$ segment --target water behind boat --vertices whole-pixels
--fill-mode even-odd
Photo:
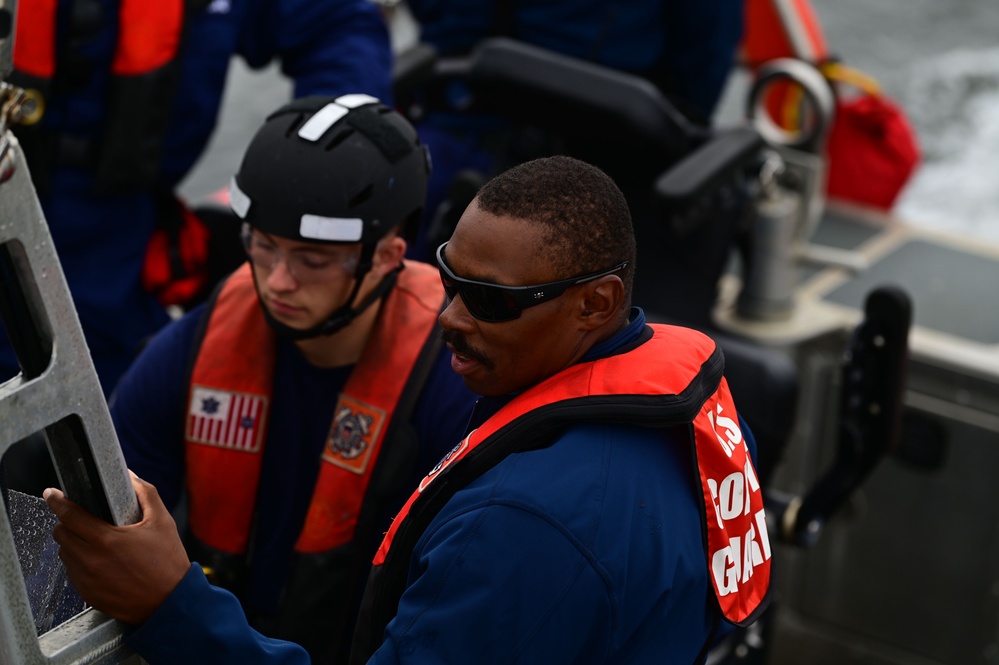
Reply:
[[[916,225],[960,231],[982,239],[999,242],[999,22],[999,0],[811,0],[825,31],[830,50],[845,62],[875,77],[888,95],[901,104],[918,133],[924,161],[896,203],[895,214]],[[196,200],[225,185],[237,167],[245,142],[268,113],[292,94],[290,86],[273,67],[262,73],[252,73],[236,61],[226,91],[221,126],[207,152],[182,187],[182,194]],[[735,75],[719,108],[718,124],[739,123],[744,102],[744,80]]]
[[[999,241],[999,38],[999,1],[984,0],[813,0],[832,50],[853,65],[873,74],[907,111],[921,141],[925,161],[899,199],[895,212],[915,224],[963,231],[980,238]]]

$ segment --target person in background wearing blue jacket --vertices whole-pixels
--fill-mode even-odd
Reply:
[[[175,232],[184,223],[184,209],[172,193],[202,153],[216,125],[230,61],[238,54],[254,69],[279,59],[283,73],[294,80],[294,95],[365,93],[390,101],[392,57],[387,29],[377,7],[364,0],[60,0],[53,2],[23,2],[18,4],[13,83],[38,92],[44,101],[45,114],[36,126],[17,128],[102,387],[108,395],[145,340],[169,320],[158,290],[171,284],[148,281],[146,253],[156,229]],[[0,333],[0,374],[6,379],[18,373],[18,365],[4,333]],[[184,279],[189,266],[180,266],[173,278]]]
[[[420,40],[432,45],[442,57],[469,53],[479,41],[491,36],[506,36],[563,54],[641,76],[650,80],[694,122],[708,124],[736,59],[743,28],[743,0],[521,0],[513,2],[470,0],[407,0],[407,5],[420,25]]]
[[[432,45],[441,57],[465,56],[484,38],[505,36],[561,54],[643,77],[655,84],[671,103],[696,125],[708,126],[735,62],[743,30],[744,0],[521,0],[514,2],[470,0],[407,0],[407,5],[420,25],[420,41]],[[446,196],[456,174],[463,169],[475,169],[488,176],[495,175],[499,145],[508,151],[511,141],[494,118],[464,111],[465,96],[451,91],[420,102],[422,116],[416,126],[435,156],[435,171],[430,181],[426,214],[431,219]],[[418,240],[416,250],[432,253],[435,247],[425,247]],[[530,108],[530,100],[524,100],[525,108]]]
[[[635,248],[628,205],[613,181],[597,168],[565,156],[526,162],[489,181],[466,210],[450,240],[436,250],[441,279],[450,301],[439,319],[455,371],[481,396],[466,436],[430,472],[395,519],[375,557],[353,643],[351,663],[701,663],[722,625],[752,621],[767,605],[771,556],[760,489],[753,465],[755,442],[731,400],[721,354],[709,338],[691,329],[647,323],[642,309],[630,305]],[[54,534],[71,580],[93,606],[136,626],[125,639],[151,663],[182,663],[195,657],[216,662],[305,663],[306,655],[291,644],[273,641],[250,630],[231,596],[208,585],[199,567],[188,564],[169,516],[150,483],[135,479],[143,520],[133,526],[113,527],[92,517],[53,488],[44,495],[61,522]]]
[[[345,659],[364,579],[381,535],[416,483],[464,432],[475,397],[453,372],[436,324],[445,296],[435,268],[403,259],[405,225],[418,221],[430,168],[428,155],[409,122],[371,96],[355,94],[335,98],[307,97],[276,110],[252,138],[230,187],[231,206],[241,221],[248,260],[204,306],[198,307],[158,333],[121,380],[111,402],[112,417],[128,466],[157,485],[168,508],[176,509],[182,496],[187,554],[207,569],[213,582],[236,593],[254,627],[306,646],[318,663]],[[240,232],[234,216],[231,233]]]

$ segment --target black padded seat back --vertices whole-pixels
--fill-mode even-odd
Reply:
[[[620,147],[632,147],[653,155],[663,168],[686,154],[706,136],[670,103],[656,86],[644,78],[526,44],[509,38],[497,37],[482,41],[470,57],[468,80],[474,92],[476,109],[495,111],[574,138],[606,143],[615,142]]]

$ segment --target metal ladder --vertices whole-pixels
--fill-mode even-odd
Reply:
[[[136,522],[139,509],[84,336],[21,149],[8,126],[23,119],[30,99],[23,90],[4,82],[11,70],[15,0],[0,0],[0,313],[21,367],[20,374],[0,385],[0,459],[14,443],[33,435],[45,438],[59,481],[68,496],[95,514],[118,525]],[[123,625],[91,608],[38,636],[6,509],[0,511],[0,665],[44,665],[141,662],[122,642]]]

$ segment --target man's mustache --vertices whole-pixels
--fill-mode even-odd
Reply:
[[[493,369],[493,363],[485,354],[469,345],[465,336],[456,331],[446,330],[442,330],[441,335],[444,342],[457,354],[469,358],[478,362],[489,369]]]

